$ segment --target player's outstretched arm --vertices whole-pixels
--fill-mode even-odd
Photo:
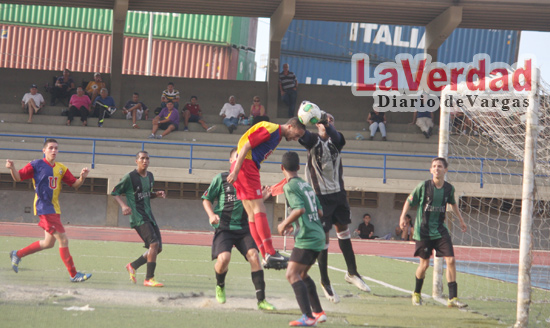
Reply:
[[[6,162],[6,168],[8,168],[14,181],[19,182],[21,181],[21,178],[19,172],[15,167],[14,162],[11,160],[7,159]]]
[[[234,167],[232,172],[227,176],[227,182],[229,183],[233,183],[237,180],[238,174],[241,168],[247,153],[253,148],[248,140],[243,146],[240,151],[238,155],[237,160]]]
[[[410,205],[408,201],[409,200],[405,200],[405,204],[404,204],[402,213],[400,217],[400,220],[399,225],[401,229],[405,229],[407,224],[406,217],[407,212],[410,210]]]
[[[211,225],[214,225],[219,223],[219,216],[214,212],[213,205],[209,200],[205,199],[203,201],[203,206],[209,218],[209,221]]]
[[[454,213],[455,213],[459,220],[462,232],[466,232],[467,230],[467,226],[459,210],[457,203],[453,204],[452,203],[451,207]]]
[[[132,212],[131,208],[128,206],[126,204],[122,199],[123,198],[119,195],[114,196],[114,197],[117,203],[118,203],[122,210],[123,215],[130,215]]]
[[[89,173],[89,169],[86,167],[84,168],[83,168],[80,174],[80,176],[72,186],[73,187],[76,189],[78,189],[83,184]]]

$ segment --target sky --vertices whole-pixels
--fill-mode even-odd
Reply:
[[[534,55],[536,62],[536,66],[541,70],[541,78],[550,84],[550,32],[544,32],[522,31],[520,39],[520,45],[518,57],[521,61],[522,56],[527,54]],[[258,27],[258,33],[256,47],[256,61],[257,65],[256,76],[256,81],[265,81],[266,77],[266,68],[261,66],[265,66],[269,47],[269,18],[259,18]]]

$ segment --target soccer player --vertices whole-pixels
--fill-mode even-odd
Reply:
[[[328,261],[329,233],[333,225],[335,226],[339,245],[344,257],[348,269],[344,279],[364,292],[370,292],[370,288],[362,279],[357,270],[356,260],[351,241],[351,234],[349,228],[351,212],[344,186],[341,152],[346,142],[343,135],[334,128],[334,117],[330,114],[325,114],[317,125],[318,133],[311,133],[307,131],[299,141],[307,150],[307,156],[305,180],[312,185],[323,208],[323,215],[321,219],[326,238],[325,248],[319,254],[318,261],[321,277],[321,285],[326,298],[335,303],[339,303],[339,298],[331,285],[328,273]]]
[[[227,182],[228,171],[215,176],[209,187],[202,196],[204,209],[208,215],[210,224],[216,229],[212,246],[212,260],[217,259],[214,269],[215,269],[217,283],[216,288],[216,300],[222,304],[226,302],[225,287],[225,279],[234,245],[250,264],[252,280],[256,291],[258,309],[265,310],[275,310],[275,307],[265,300],[265,286],[264,273],[261,266],[256,245],[250,233],[247,216],[241,201],[237,199],[236,192],[234,186]],[[233,148],[230,153],[230,164],[236,160],[237,148]],[[214,209],[213,203],[218,201]]]
[[[44,158],[32,161],[20,170],[16,170],[12,160],[6,159],[6,166],[10,171],[13,179],[18,182],[32,178],[35,190],[34,209],[34,214],[39,216],[39,226],[45,230],[45,239],[35,242],[22,249],[10,253],[12,269],[17,273],[20,261],[24,257],[42,250],[52,248],[57,240],[59,244],[60,255],[69,273],[71,282],[82,282],[88,280],[93,275],[77,272],[68,247],[68,238],[60,219],[60,213],[59,196],[63,182],[77,189],[83,184],[89,172],[89,168],[82,168],[79,179],[75,178],[66,166],[56,161],[58,150],[58,142],[54,139],[46,139],[43,148]]]
[[[283,188],[285,196],[291,211],[282,223],[278,224],[278,232],[282,235],[287,235],[293,231],[297,231],[294,248],[292,251],[286,274],[287,279],[293,288],[299,307],[303,314],[301,318],[290,322],[289,326],[315,326],[317,322],[323,322],[327,320],[326,315],[321,306],[314,281],[307,273],[316,260],[320,252],[325,248],[325,234],[319,216],[323,215],[322,207],[311,186],[296,175],[299,168],[299,158],[296,152],[288,152],[283,155],[281,168],[287,182]]]
[[[242,201],[248,216],[251,234],[265,261],[264,268],[286,268],[287,258],[281,255],[273,249],[271,234],[262,195],[262,188],[259,171],[261,163],[275,150],[284,136],[287,141],[297,140],[305,134],[305,126],[295,117],[288,120],[286,124],[281,125],[263,121],[252,126],[239,140],[237,160],[233,163],[231,171],[227,178],[227,183],[234,183],[238,198]]]
[[[429,266],[429,259],[434,249],[437,257],[444,257],[447,265],[446,275],[449,291],[448,307],[464,308],[467,304],[460,302],[457,297],[456,268],[453,246],[449,232],[445,223],[446,205],[450,204],[453,211],[458,217],[462,232],[466,232],[467,228],[455,200],[454,187],[443,179],[448,170],[448,164],[445,158],[438,157],[432,160],[430,171],[433,178],[420,183],[406,199],[400,219],[400,227],[405,230],[406,224],[406,215],[411,206],[418,206],[413,237],[416,243],[414,256],[420,257],[420,262],[416,272],[416,284],[412,299],[412,305],[422,305],[421,291],[425,276],[425,273]]]
[[[138,234],[145,244],[147,251],[133,262],[127,264],[126,268],[130,276],[130,279],[135,285],[136,281],[136,270],[143,265],[147,263],[147,270],[144,282],[144,286],[149,287],[163,287],[163,284],[156,281],[154,273],[155,273],[157,255],[162,251],[162,241],[159,228],[151,210],[150,199],[158,197],[166,198],[165,190],[153,191],[154,179],[153,174],[147,171],[150,161],[149,154],[145,151],[141,151],[136,154],[136,160],[137,168],[133,171],[123,176],[121,180],[114,188],[111,194],[120,206],[122,210],[123,215],[130,215],[130,226],[135,229]],[[122,193],[126,195],[126,204],[121,197]]]

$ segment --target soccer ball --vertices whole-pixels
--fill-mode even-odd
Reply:
[[[319,122],[321,118],[321,111],[319,107],[315,104],[308,101],[303,101],[300,106],[298,112],[298,118],[302,124],[311,124],[313,125]]]

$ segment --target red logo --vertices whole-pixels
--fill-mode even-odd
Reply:
[[[264,160],[268,158],[273,152],[273,150],[271,150],[265,154],[264,159]]]
[[[56,177],[51,177],[50,175],[49,180],[49,187],[52,189],[56,189],[57,187],[57,182],[58,178]]]

